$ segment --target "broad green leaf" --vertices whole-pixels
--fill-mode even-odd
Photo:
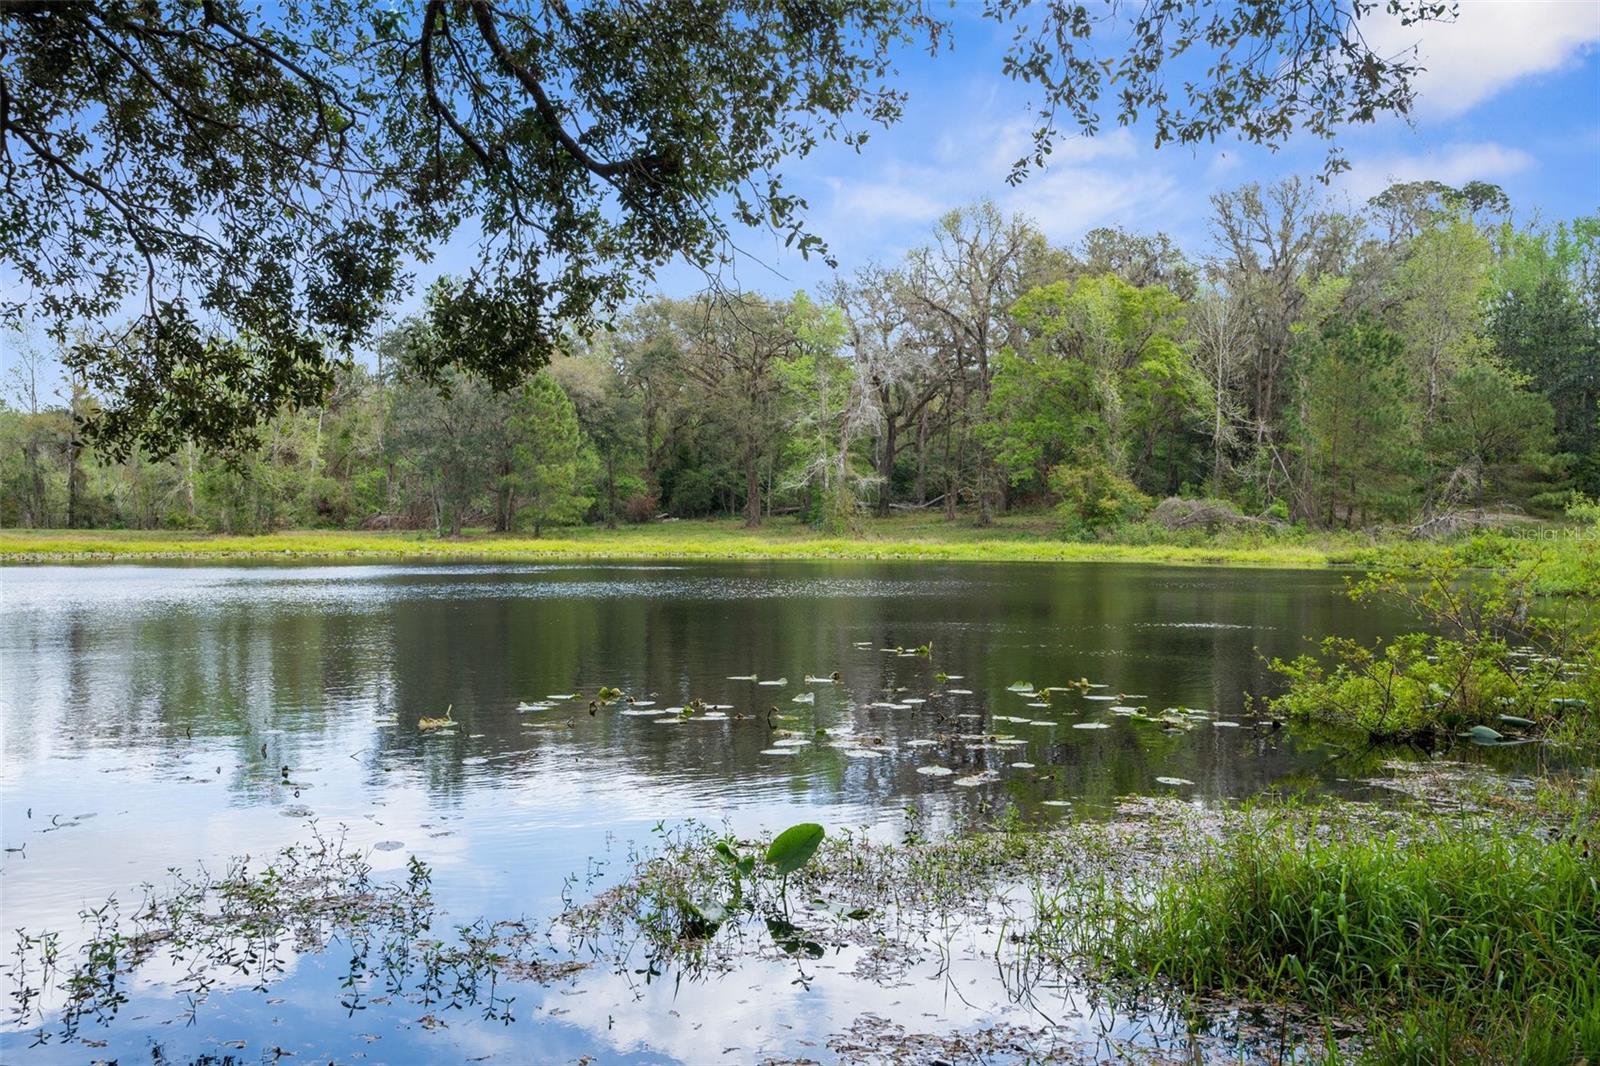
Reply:
[[[803,867],[815,853],[825,836],[825,829],[817,823],[802,823],[791,827],[780,834],[774,839],[766,854],[766,861],[775,867],[781,876],[786,876]]]

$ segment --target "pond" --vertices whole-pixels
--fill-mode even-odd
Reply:
[[[575,894],[593,893],[659,830],[693,819],[754,836],[803,820],[893,837],[914,810],[921,826],[959,827],[1015,807],[1026,820],[1097,817],[1128,794],[1176,795],[1203,804],[1275,787],[1349,790],[1322,745],[1251,715],[1245,697],[1272,687],[1263,657],[1296,655],[1330,632],[1365,639],[1401,628],[1404,618],[1348,602],[1343,573],[1104,565],[771,562],[658,565],[16,567],[1,570],[0,686],[3,927],[79,934],[81,911],[201,864],[218,871],[234,856],[265,857],[316,832],[343,836],[379,873],[403,876],[411,855],[428,864],[441,928],[484,917],[547,921]],[[12,1011],[0,1041],[4,1061],[259,1061],[292,1052],[301,1061],[567,1060],[591,1053],[607,1061],[756,1061],[768,1057],[831,1058],[826,1039],[860,1021],[945,1032],[1035,1008],[1015,1003],[982,967],[944,966],[936,979],[865,986],[828,958],[806,982],[780,966],[689,982],[598,966],[560,981],[502,984],[511,1011],[448,1002],[429,1011],[404,995],[348,995],[378,978],[349,974],[349,950],[289,953],[270,983],[224,976],[201,998],[156,965],[120,990],[127,1000],[63,1033],[47,1010]],[[1065,990],[1053,1021],[1114,1038],[1130,1022],[1079,1003]],[[1191,708],[1183,729],[1149,720],[1166,708]],[[632,697],[590,707],[603,685]]]

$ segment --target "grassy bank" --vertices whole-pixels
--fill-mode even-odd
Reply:
[[[983,530],[963,521],[952,523],[919,516],[870,521],[858,536],[829,536],[793,521],[778,519],[752,532],[736,520],[678,521],[617,528],[579,527],[540,537],[473,532],[460,538],[440,538],[430,533],[308,531],[249,536],[133,531],[0,531],[0,562],[97,560],[250,559],[318,558],[449,561],[519,561],[573,559],[906,559],[1012,561],[1114,561],[1300,568],[1314,568],[1352,560],[1362,545],[1331,540],[1234,541],[1223,539],[1201,543],[1080,543],[1059,539],[1049,519],[1012,518]]]
[[[1600,532],[1566,529],[1547,539],[1509,533],[1484,533],[1448,542],[1426,542],[1356,533],[1246,530],[1209,534],[1196,530],[1170,532],[1146,523],[1123,528],[1102,541],[1063,540],[1049,515],[1010,515],[983,529],[964,518],[954,522],[919,513],[865,521],[856,535],[829,535],[789,518],[774,519],[752,531],[736,519],[681,520],[608,529],[588,526],[561,529],[543,537],[473,531],[459,538],[439,537],[430,532],[373,532],[314,530],[240,536],[173,531],[81,530],[0,530],[0,564],[74,561],[243,560],[321,559],[454,562],[607,559],[819,559],[1066,562],[1089,561],[1308,569],[1334,566],[1420,568],[1449,548],[1468,566],[1496,570],[1536,560],[1534,592],[1552,595],[1594,595],[1600,591]]]
[[[1146,900],[1130,897],[1114,919],[1087,934],[1129,978],[1165,980],[1195,995],[1297,1003],[1329,1016],[1366,1020],[1365,1062],[1582,1062],[1600,1055],[1600,894],[1600,866],[1581,837],[1540,833],[1486,819],[1409,823],[1406,833],[1319,833],[1314,826],[1281,824],[1238,835],[1165,881]]]

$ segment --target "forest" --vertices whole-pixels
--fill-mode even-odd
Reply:
[[[60,372],[57,352],[32,342],[10,369],[0,421],[0,524],[10,527],[187,529],[237,533],[306,528],[543,531],[553,526],[739,514],[752,527],[779,515],[848,533],[866,516],[916,508],[982,524],[1007,511],[1052,511],[1066,537],[1108,537],[1170,496],[1206,500],[1236,521],[1344,529],[1391,527],[1464,511],[1552,514],[1600,487],[1600,217],[1521,221],[1498,186],[1397,183],[1356,209],[1339,209],[1316,180],[1290,179],[1213,196],[1207,247],[1183,248],[1167,236],[1097,228],[1066,248],[1051,244],[1033,221],[984,201],[948,213],[902,261],[868,266],[785,300],[725,290],[638,302],[589,340],[568,336],[546,370],[508,389],[454,365],[440,312],[389,323],[369,350],[340,364],[325,401],[279,411],[244,445],[223,449],[183,441],[163,456],[138,443],[121,454],[92,445],[79,429],[98,401],[85,379]],[[426,296],[435,313],[461,294],[448,277]]]

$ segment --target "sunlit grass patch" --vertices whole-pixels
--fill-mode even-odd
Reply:
[[[1067,945],[1099,954],[1104,965],[1127,978],[1168,983],[1193,995],[1293,1002],[1367,1021],[1362,1058],[1406,1062],[1574,1062],[1600,1055],[1600,837],[1576,826],[1553,833],[1495,819],[1413,821],[1398,832],[1322,832],[1296,821],[1268,818],[1248,832],[1237,832],[1143,894],[1116,894],[1103,899],[1094,925],[1076,924]]]

